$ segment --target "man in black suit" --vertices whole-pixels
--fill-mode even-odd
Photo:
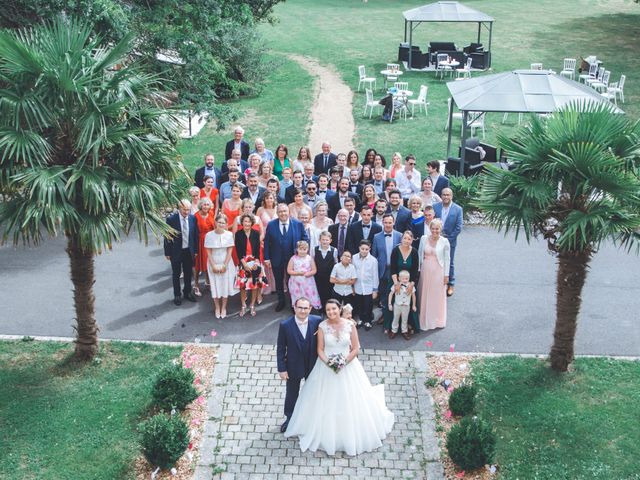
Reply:
[[[210,176],[214,181],[214,187],[219,188],[221,177],[221,173],[220,169],[214,166],[214,155],[210,153],[207,153],[204,158],[205,165],[195,171],[194,180],[194,184],[199,188],[204,188],[204,176]]]
[[[376,194],[380,195],[384,192],[385,188],[384,168],[379,166],[374,168],[373,176],[373,180],[368,181],[367,184],[373,185],[376,191]]]
[[[340,258],[345,250],[349,249],[350,240],[349,238],[348,219],[349,215],[346,209],[339,209],[337,216],[337,222],[329,226],[328,230],[332,236],[331,245],[338,250],[338,258]]]
[[[174,304],[178,306],[182,304],[182,299],[180,285],[180,277],[181,271],[184,275],[184,298],[195,303],[196,299],[192,290],[191,281],[194,258],[198,250],[198,230],[196,221],[194,216],[190,214],[191,203],[187,200],[181,200],[178,206],[178,212],[174,213],[168,217],[166,221],[169,226],[175,230],[176,234],[171,237],[164,239],[164,252],[166,259],[171,262],[173,287],[174,293]]]
[[[363,188],[364,188],[363,184],[359,182],[360,175],[358,169],[352,169],[349,173],[350,184],[349,185],[349,191],[355,194],[360,198],[362,198]]]
[[[317,195],[322,199],[328,202],[329,199],[337,193],[333,190],[328,189],[329,180],[329,176],[326,174],[320,174],[317,181],[318,187]]]
[[[344,207],[349,214],[348,223],[350,225],[360,220],[360,216],[356,209],[356,201],[352,198],[346,198],[344,202]]]
[[[231,154],[234,149],[238,149],[241,155],[241,159],[247,161],[250,153],[250,147],[248,143],[243,140],[244,130],[241,126],[237,126],[234,131],[234,139],[227,142],[225,149],[225,160],[233,157]]]
[[[257,209],[256,205],[260,204],[262,200],[263,193],[267,190],[263,187],[259,186],[258,178],[257,174],[252,172],[247,176],[246,187],[243,191],[240,198],[243,199],[249,198],[253,201],[255,209]]]
[[[361,240],[365,239],[366,240],[372,241],[375,234],[381,232],[383,227],[372,221],[373,212],[370,206],[366,204],[362,206],[360,214],[361,219],[359,221],[351,223],[348,229],[349,245],[348,250],[354,255],[359,252],[359,247]]]
[[[449,180],[446,176],[440,175],[440,161],[434,160],[427,163],[428,174],[431,178],[433,187],[432,188],[433,192],[440,196],[444,188],[449,188]]]
[[[266,190],[274,195],[276,199],[276,205],[280,203],[286,203],[285,199],[279,195],[279,186],[278,181],[275,178],[268,180]],[[263,197],[259,199],[259,204],[256,205],[256,211],[262,204]]]
[[[301,171],[297,171],[293,173],[292,181],[294,183],[285,189],[285,200],[287,204],[294,203],[295,192],[299,189],[304,191],[303,179],[303,175]]]
[[[314,157],[314,172],[317,176],[322,173],[328,173],[331,168],[337,164],[336,158],[335,154],[331,152],[331,146],[329,142],[323,142],[322,147],[322,152]]]
[[[394,218],[394,230],[403,233],[410,228],[410,226],[412,219],[410,210],[402,205],[402,196],[399,190],[395,189],[389,193],[389,213],[391,213]]]
[[[221,173],[224,175],[228,173],[229,168],[231,168],[230,160],[233,160],[235,164],[242,174],[249,168],[249,163],[241,158],[241,153],[239,149],[235,149],[231,151],[231,156],[223,162],[221,169]]]
[[[218,187],[219,190],[221,185],[229,181],[229,169],[236,169],[238,172],[238,179],[241,183],[245,184],[246,180],[245,175],[241,171],[240,167],[237,160],[233,159],[229,159],[228,161],[224,163],[222,173],[220,179],[220,183]]]
[[[344,177],[339,180],[337,194],[328,199],[327,201],[329,209],[329,216],[331,219],[335,218],[339,210],[344,207],[344,200],[347,198],[353,198],[355,202],[355,209],[358,210],[360,198],[355,194],[349,191],[350,180]]]

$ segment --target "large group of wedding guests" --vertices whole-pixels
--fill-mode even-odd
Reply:
[[[415,156],[393,153],[389,163],[381,152],[369,148],[361,158],[356,151],[335,154],[328,142],[322,144],[320,153],[314,156],[306,146],[291,154],[282,143],[272,152],[259,137],[255,140],[253,150],[244,139],[244,129],[237,127],[225,150],[225,160],[217,165],[213,154],[208,153],[194,175],[195,184],[167,221],[177,234],[165,240],[165,256],[171,261],[175,305],[180,305],[183,299],[194,301],[207,288],[211,293],[215,318],[226,318],[228,298],[240,292],[240,316],[256,316],[256,308],[270,292],[277,295],[276,311],[282,311],[289,300],[292,308],[298,298],[308,299],[314,309],[320,310],[331,297],[352,306],[357,326],[370,330],[374,323],[374,308],[383,309],[379,319],[390,338],[400,335],[409,340],[413,332],[446,327],[447,297],[454,294],[455,276],[454,261],[457,239],[463,224],[463,209],[454,202],[448,179],[441,172],[441,164],[435,160],[427,163],[427,175],[423,177],[417,167]]]

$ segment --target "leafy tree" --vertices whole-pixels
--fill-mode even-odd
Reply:
[[[524,234],[528,242],[531,237],[541,236],[547,241],[548,249],[557,257],[556,320],[553,345],[550,353],[551,367],[557,371],[566,371],[574,356],[574,341],[583,288],[590,260],[604,240],[610,239],[629,250],[637,249],[640,238],[640,133],[639,124],[613,112],[609,105],[582,105],[574,104],[555,113],[545,120],[534,118],[530,126],[521,128],[513,138],[499,136],[499,142],[516,164],[510,172],[491,167],[484,178],[478,206],[486,212],[488,219],[501,230]]]
[[[209,112],[217,121],[220,128],[236,116],[229,104],[217,102],[222,98],[230,98],[258,92],[262,81],[273,66],[265,60],[266,48],[255,27],[261,21],[273,22],[272,9],[280,0],[24,0],[17,0],[5,9],[0,9],[0,27],[16,28],[28,27],[59,15],[88,19],[96,32],[108,41],[118,41],[128,33],[136,35],[135,54],[153,71],[172,81],[166,83],[166,88],[176,93],[171,99],[182,108]],[[167,55],[173,60],[167,63]],[[161,60],[157,54],[165,55]]]
[[[166,100],[158,91],[162,79],[141,72],[133,65],[120,68],[131,48],[132,37],[128,36],[112,47],[106,47],[93,35],[91,26],[76,20],[59,20],[34,29],[0,32],[0,193],[4,200],[0,205],[0,222],[3,232],[3,241],[39,243],[47,236],[66,235],[77,325],[76,356],[87,360],[95,355],[98,345],[94,303],[94,255],[110,246],[133,227],[146,242],[149,232],[166,235],[170,233],[162,215],[162,208],[178,200],[171,183],[186,174],[178,162],[175,149],[177,122],[163,105]]]

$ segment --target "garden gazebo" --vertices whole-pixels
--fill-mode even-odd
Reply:
[[[456,1],[440,1],[438,2],[426,5],[409,10],[403,12],[404,20],[404,42],[409,44],[408,56],[409,54],[408,66],[412,66],[413,30],[422,23],[435,22],[453,22],[478,23],[477,39],[477,43],[480,44],[482,27],[488,30],[488,46],[486,50],[489,60],[490,55],[492,36],[492,29],[494,20],[491,16],[468,7]]]
[[[462,114],[462,133],[460,163],[460,175],[464,173],[465,159],[465,145],[467,137],[470,113],[475,112],[479,114],[487,112],[549,114],[574,101],[580,104],[592,103],[611,103],[590,87],[549,71],[541,70],[516,70],[514,71],[482,76],[459,81],[448,82],[447,86],[453,98],[448,113],[448,122],[447,159],[450,158],[453,106],[454,102]],[[613,108],[618,113],[625,113],[617,107]]]

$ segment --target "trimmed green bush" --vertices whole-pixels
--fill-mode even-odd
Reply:
[[[193,371],[179,364],[171,364],[160,371],[155,381],[152,393],[154,404],[165,411],[169,411],[173,408],[181,411],[185,409],[187,405],[198,397],[198,393],[194,385],[195,376]]]
[[[184,420],[178,415],[168,416],[162,412],[139,424],[139,429],[141,433],[141,441],[142,451],[147,460],[154,466],[158,466],[162,469],[167,469],[173,467],[177,460],[182,456],[189,444],[188,426]]]
[[[477,392],[477,387],[474,385],[463,385],[455,389],[454,389],[449,398],[449,408],[453,415],[460,416],[464,416],[473,413],[475,409]]]
[[[460,422],[452,427],[447,436],[446,446],[450,457],[454,463],[464,470],[471,470],[493,463],[496,446],[496,436],[489,423],[477,417],[468,416],[463,418]]]

